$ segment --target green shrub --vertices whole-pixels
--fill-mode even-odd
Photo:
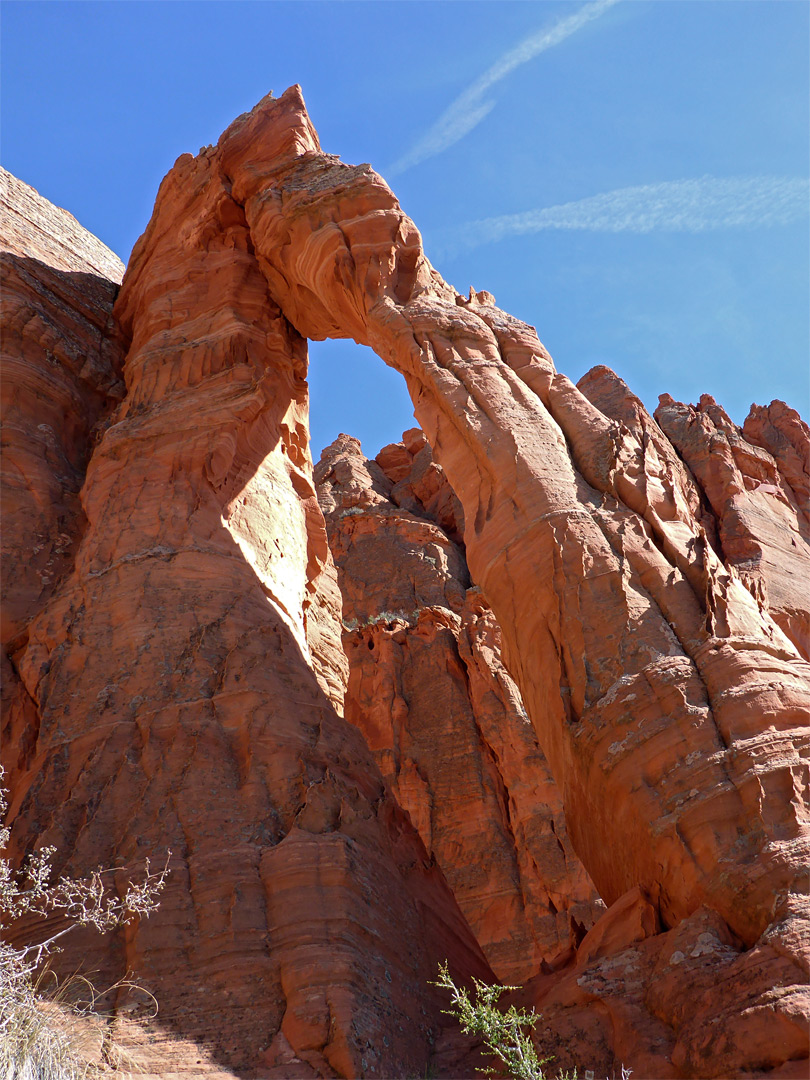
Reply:
[[[539,1058],[531,1038],[531,1033],[539,1017],[532,1011],[518,1009],[513,1005],[503,1012],[498,1009],[498,1001],[503,992],[519,989],[511,986],[489,985],[473,977],[475,992],[474,1000],[466,989],[456,986],[449,974],[447,963],[439,964],[439,980],[434,984],[451,992],[451,1007],[446,1012],[456,1018],[465,1034],[481,1037],[488,1052],[498,1057],[514,1080],[548,1080],[542,1068],[551,1058]],[[495,1070],[480,1070],[496,1076]],[[565,1080],[576,1080],[576,1074]]]
[[[550,1080],[542,1067],[553,1061],[553,1057],[539,1058],[531,1037],[539,1017],[533,1010],[520,1009],[512,1005],[503,1012],[498,1007],[499,998],[505,992],[519,989],[519,987],[487,984],[473,977],[474,999],[466,989],[456,986],[449,974],[447,962],[439,965],[439,980],[433,984],[451,992],[451,1008],[443,1011],[457,1019],[463,1033],[481,1038],[487,1051],[497,1057],[503,1065],[507,1075],[515,1080]],[[570,1073],[558,1073],[556,1080],[577,1080],[577,1069]],[[632,1072],[621,1066],[621,1080],[628,1080]],[[479,1070],[491,1076],[498,1075],[494,1069]],[[586,1077],[592,1077],[594,1073],[588,1072]]]

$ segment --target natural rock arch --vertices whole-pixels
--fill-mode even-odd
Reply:
[[[670,927],[703,903],[711,904],[749,946],[765,931],[791,890],[803,891],[804,869],[796,845],[809,843],[802,811],[805,768],[800,757],[810,701],[804,664],[796,647],[717,554],[698,519],[701,497],[664,438],[641,440],[626,424],[609,419],[556,370],[533,330],[497,309],[488,293],[458,297],[423,257],[419,235],[382,179],[367,166],[350,167],[322,153],[297,87],[277,100],[267,99],[223,133],[214,157],[245,217],[270,293],[299,332],[306,337],[349,336],[370,346],[405,376],[419,421],[465,510],[468,561],[504,629],[510,662],[563,792],[576,847],[608,904],[637,884],[647,891]],[[774,822],[762,801],[778,801],[786,813]]]
[[[665,402],[659,427],[609,373],[590,373],[580,391],[556,371],[533,329],[500,311],[487,292],[461,297],[431,269],[416,231],[379,175],[324,155],[296,87],[236,120],[213,148],[180,158],[161,186],[152,220],[135,249],[114,311],[126,344],[126,395],[93,454],[81,496],[87,522],[71,573],[29,625],[14,659],[37,715],[37,743],[22,754],[15,782],[15,839],[21,850],[44,832],[76,865],[137,858],[141,846],[180,845],[177,874],[159,921],[118,942],[124,960],[171,989],[170,1022],[203,1045],[215,1015],[222,1030],[215,1058],[238,1070],[293,1060],[351,1076],[425,1066],[439,1005],[434,997],[416,1036],[403,1022],[417,1013],[437,948],[463,972],[487,974],[486,964],[447,890],[384,789],[366,751],[339,718],[342,680],[334,579],[306,443],[305,338],[352,337],[404,374],[418,419],[463,506],[468,565],[501,622],[511,668],[561,789],[574,843],[605,901],[642,911],[643,933],[680,925],[704,908],[719,915],[738,961],[739,1012],[777,1013],[786,1031],[802,1016],[807,959],[807,667],[806,620],[782,609],[776,572],[746,565],[746,584],[718,543],[702,492],[670,443],[693,421]],[[782,485],[785,523],[800,536],[807,523],[789,485]],[[420,945],[404,958],[384,942],[383,918]],[[277,552],[257,523],[268,504],[286,537]],[[737,1031],[740,1061],[757,1062],[756,1032]],[[194,1010],[200,981],[219,996],[215,1007]],[[611,933],[602,930],[585,952],[596,957]],[[684,1049],[682,1075],[702,1075]],[[235,984],[229,961],[251,974]],[[776,1002],[765,991],[777,982],[785,991]]]

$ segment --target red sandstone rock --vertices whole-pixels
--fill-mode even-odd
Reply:
[[[92,431],[124,394],[120,374],[122,351],[113,332],[112,306],[124,268],[114,255],[64,211],[50,205],[30,188],[3,170],[0,174],[0,266],[2,270],[2,394],[3,428],[2,453],[3,578],[2,641],[7,646],[48,598],[72,560],[73,550],[85,522],[78,496],[90,450]]]
[[[783,484],[789,486],[800,514],[805,522],[810,516],[810,429],[797,412],[780,401],[774,401],[767,407],[753,405],[742,429],[743,436],[750,443],[769,451],[777,463]]]
[[[759,604],[771,615],[806,660],[810,658],[810,503],[807,496],[810,467],[810,431],[794,411],[776,401],[767,409],[754,408],[746,424],[750,441],[709,395],[703,395],[697,407],[682,405],[664,394],[655,416],[696,478],[716,518],[721,555],[728,566],[733,567]],[[781,465],[768,450],[768,443],[781,452]]]
[[[463,509],[440,467],[434,462],[431,450],[424,433],[417,427],[403,433],[403,443],[386,446],[377,454],[375,459],[393,484],[390,495],[393,502],[407,510],[414,510],[418,516],[426,517],[435,522],[456,543],[463,544],[464,526]]]
[[[2,250],[21,258],[36,259],[42,266],[68,273],[91,274],[108,282],[120,284],[124,273],[124,266],[120,259],[96,237],[81,226],[69,212],[52,204],[32,188],[0,167],[0,231]],[[97,358],[91,355],[88,359],[91,364]],[[72,315],[68,309],[63,314]]]
[[[115,255],[64,211],[53,206],[22,182],[0,169],[0,286],[2,290],[0,384],[3,431],[0,443],[0,498],[2,502],[2,606],[0,610],[4,758],[22,766],[36,726],[35,709],[8,657],[25,644],[28,622],[42,608],[72,565],[76,547],[87,522],[78,497],[94,438],[123,394],[121,375],[123,350],[112,320],[112,306],[124,268]]]
[[[500,631],[478,588],[471,587],[462,549],[446,534],[458,535],[459,506],[421,431],[414,429],[367,461],[357,440],[344,435],[324,451],[315,473],[343,599],[344,644],[350,665],[345,716],[362,731],[382,772],[443,873],[496,975],[507,983],[525,982],[546,964],[561,964],[603,909],[568,842],[560,797],[514,684],[500,660]]]
[[[618,1075],[623,1064],[644,1077],[804,1077],[807,1069],[808,1035],[806,1017],[810,1002],[810,987],[796,983],[773,949],[764,943],[748,951],[713,910],[702,907],[669,932],[656,933],[654,908],[637,889],[618,900],[581,944],[576,967],[553,976],[542,976],[532,982],[520,998],[543,1014],[537,1032],[541,1051],[555,1056],[555,1065],[567,1069],[588,1067],[598,1075]]]

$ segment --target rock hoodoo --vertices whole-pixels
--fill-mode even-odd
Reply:
[[[427,262],[418,233],[378,174],[323,153],[296,86],[236,120],[212,149],[181,157],[166,178],[119,289],[116,259],[69,217],[5,175],[3,248],[4,752],[11,795],[13,857],[50,842],[74,875],[103,863],[127,868],[171,848],[173,880],[157,916],[113,939],[83,939],[76,946],[106,978],[134,970],[162,1003],[152,1022],[110,1002],[112,1028],[153,1075],[251,1077],[470,1075],[430,979],[446,956],[457,976],[520,980],[544,1017],[537,1033],[563,1066],[611,1070],[623,1062],[642,1077],[805,1076],[810,1012],[809,530],[810,429],[783,403],[754,409],[741,430],[706,396],[694,408],[663,397],[654,419],[614,373],[597,367],[575,386],[556,370],[533,329],[499,310],[488,292],[459,296]],[[354,337],[404,375],[420,426],[370,461],[343,435],[313,472],[307,433],[306,338]]]

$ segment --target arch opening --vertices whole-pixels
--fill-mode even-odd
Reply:
[[[331,444],[341,432],[359,438],[365,454],[372,459],[385,444],[401,440],[403,431],[415,425],[412,403],[404,380],[400,374],[384,364],[371,348],[346,339],[329,339],[322,341],[309,341],[310,442],[313,461],[318,461],[325,447]]]

